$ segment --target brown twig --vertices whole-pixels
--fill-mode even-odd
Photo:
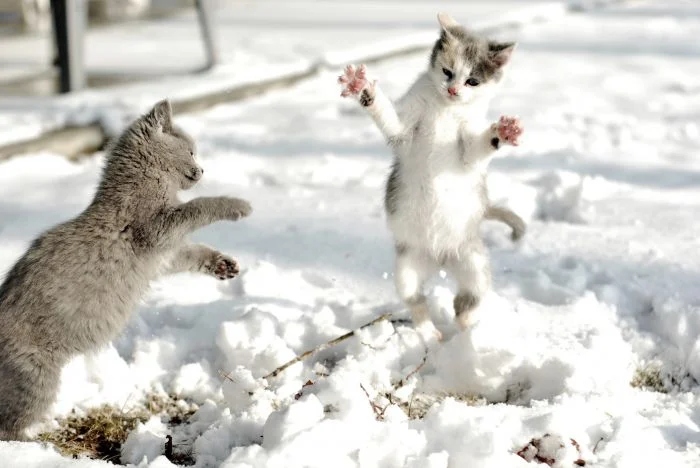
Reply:
[[[592,450],[592,453],[595,454],[597,450],[600,443],[604,441],[604,438],[602,437],[600,437],[598,441],[595,444]]]
[[[282,365],[263,377],[265,379],[275,377],[285,370],[289,367],[308,358],[313,355],[321,351],[329,348],[351,337],[360,331],[386,319],[391,316],[391,313],[385,313],[358,328],[347,333],[332,340],[322,344],[295,357],[295,358]]]
[[[382,408],[376,403],[372,400],[364,386],[360,382],[360,386],[367,397],[369,402],[372,409],[375,414],[376,419],[380,421],[384,419],[384,413],[387,407],[383,408]]]
[[[392,319],[390,322],[394,325],[410,325],[412,324],[412,320],[410,319],[404,319],[398,318],[396,319]]]
[[[361,342],[362,345],[368,347],[374,351],[379,351],[385,349],[386,349],[387,344],[392,340],[393,336],[397,334],[397,330],[394,327],[394,330],[391,335],[384,340],[381,344],[383,346],[375,346],[371,344],[365,342]]]
[[[404,386],[411,377],[419,372],[425,365],[427,361],[428,351],[426,347],[425,353],[421,361],[416,368],[411,371],[411,372],[394,384],[393,389],[396,390]]]
[[[219,376],[222,378],[231,382],[236,382],[231,375],[231,373],[229,372],[224,372],[224,371],[220,369],[218,372]]]
[[[230,372],[224,372],[221,368],[218,372],[219,376],[223,379],[227,380],[233,383],[237,383],[237,381],[232,377]],[[254,392],[248,391],[245,392],[250,396],[254,395]]]

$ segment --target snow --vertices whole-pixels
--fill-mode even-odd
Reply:
[[[121,462],[125,464],[139,464],[141,461],[146,463],[150,460],[155,461],[163,452],[164,441],[167,434],[167,428],[159,416],[153,416],[145,423],[139,423],[135,429],[131,432],[122,447],[121,454]]]
[[[382,187],[390,165],[389,153],[369,118],[352,103],[340,99],[333,68],[290,89],[178,117],[178,122],[195,136],[207,177],[185,197],[229,193],[252,200],[254,215],[236,224],[215,224],[192,236],[236,256],[244,267],[240,278],[224,284],[188,273],[158,280],[120,338],[94,355],[76,357],[63,371],[60,394],[48,420],[33,426],[33,434],[56,426],[55,418],[106,403],[127,409],[139,404],[148,392],[167,392],[199,405],[187,425],[171,428],[156,417],[134,429],[123,448],[123,461],[142,467],[174,466],[161,454],[166,435],[192,448],[199,467],[528,467],[535,454],[568,468],[581,457],[589,467],[700,466],[700,293],[700,219],[700,134],[698,126],[700,58],[695,39],[700,28],[700,6],[681,1],[611,6],[499,33],[519,41],[508,83],[492,107],[494,120],[502,113],[521,116],[525,129],[520,147],[507,149],[493,162],[489,183],[493,200],[512,208],[528,221],[528,234],[514,246],[505,227],[491,222],[483,226],[494,269],[494,290],[477,310],[473,329],[459,334],[450,313],[454,285],[448,277],[435,279],[428,294],[435,321],[446,340],[428,353],[393,290],[391,243],[382,213]],[[0,268],[7,269],[39,231],[82,210],[99,176],[101,156],[72,163],[45,152],[4,162],[0,177]],[[2,466],[108,466],[106,462],[67,459],[38,443],[0,443]],[[390,96],[399,96],[426,64],[421,54],[368,67]],[[298,355],[365,324],[385,312],[393,315],[273,377],[267,375]],[[657,369],[664,392],[630,386],[637,369]],[[97,105],[82,93],[66,105],[89,102],[92,110],[113,99],[105,93]],[[381,37],[383,24],[367,22],[371,38]],[[164,91],[144,88],[144,97]]]

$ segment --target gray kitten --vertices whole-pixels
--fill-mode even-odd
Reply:
[[[478,231],[483,219],[501,220],[511,226],[513,240],[519,239],[525,233],[525,224],[519,216],[506,208],[492,206],[488,199],[486,179],[488,165],[496,150],[503,144],[517,145],[522,128],[517,118],[502,117],[495,124],[485,120],[488,106],[501,81],[516,44],[493,42],[471,34],[446,13],[438,15],[441,31],[430,56],[428,68],[394,106],[377,85],[366,78],[366,68],[349,66],[339,80],[343,87],[342,96],[355,96],[367,111],[393,149],[394,164],[386,186],[385,205],[388,225],[394,238],[397,253],[395,275],[397,291],[410,310],[417,329],[430,341],[442,337],[430,319],[422,286],[438,269],[445,269],[457,281],[459,290],[454,300],[454,309],[459,326],[468,327],[470,314],[490,287],[491,277],[488,254]]]
[[[25,439],[24,430],[42,417],[56,397],[62,368],[71,357],[103,346],[116,337],[124,327],[136,305],[148,290],[150,281],[163,274],[187,271],[204,273],[219,279],[233,278],[239,272],[236,260],[206,246],[187,243],[185,237],[194,230],[221,220],[237,220],[250,214],[253,209],[246,200],[228,197],[201,197],[182,204],[177,197],[177,191],[190,189],[201,179],[203,172],[195,160],[195,144],[189,136],[173,124],[170,103],[165,100],[156,104],[152,110],[131,124],[108,151],[105,167],[95,197],[87,208],[75,218],[41,234],[12,268],[0,288],[0,440]]]

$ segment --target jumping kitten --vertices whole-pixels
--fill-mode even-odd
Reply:
[[[24,429],[42,417],[55,398],[62,368],[71,357],[105,345],[120,333],[138,302],[146,293],[150,281],[163,274],[185,271],[200,272],[222,280],[235,277],[239,270],[236,260],[206,246],[186,243],[185,236],[195,230],[221,220],[237,220],[250,214],[253,209],[246,200],[228,197],[201,197],[182,204],[177,198],[177,191],[191,189],[202,177],[203,171],[195,161],[195,143],[186,133],[172,124],[171,105],[165,100],[156,104],[152,110],[135,121],[119,138],[108,153],[104,170],[95,196],[90,205],[77,217],[40,235],[12,268],[0,288],[0,440],[24,439]]]
[[[517,240],[525,233],[525,224],[519,216],[506,208],[490,206],[486,186],[487,167],[495,151],[503,144],[517,145],[522,129],[517,119],[505,116],[490,126],[485,119],[490,100],[496,91],[515,47],[514,43],[491,42],[469,33],[447,14],[442,13],[437,16],[442,32],[432,51],[428,68],[396,104],[396,109],[375,83],[367,80],[365,67],[348,66],[339,81],[343,86],[342,97],[355,96],[367,111],[392,148],[394,156],[393,168],[386,184],[385,205],[389,227],[394,237],[396,252],[395,280],[398,294],[411,310],[415,326],[427,340],[442,339],[430,318],[423,287],[432,274],[443,268],[453,276],[459,288],[453,304],[458,324],[463,328],[469,325],[469,312],[475,308],[490,287],[491,277],[488,254],[479,234],[479,226],[484,218],[499,220],[512,226],[512,239]]]

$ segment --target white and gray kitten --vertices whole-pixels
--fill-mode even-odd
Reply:
[[[508,208],[490,206],[486,183],[487,167],[496,150],[503,144],[516,145],[522,130],[518,119],[503,116],[497,123],[486,122],[487,107],[502,80],[516,44],[489,41],[471,34],[447,14],[441,13],[438,17],[442,32],[431,53],[429,67],[394,106],[377,85],[367,79],[365,67],[348,66],[339,81],[343,86],[342,96],[355,96],[370,115],[392,148],[394,155],[393,167],[386,186],[385,205],[389,227],[394,238],[396,249],[395,281],[399,296],[410,308],[415,326],[429,340],[442,337],[430,319],[423,288],[426,281],[440,269],[444,269],[458,282],[458,292],[453,302],[458,324],[463,328],[469,325],[469,314],[479,303],[491,284],[490,264],[487,251],[479,234],[479,227],[483,219],[497,219],[511,226],[513,239],[517,240],[525,234],[525,222]]]

